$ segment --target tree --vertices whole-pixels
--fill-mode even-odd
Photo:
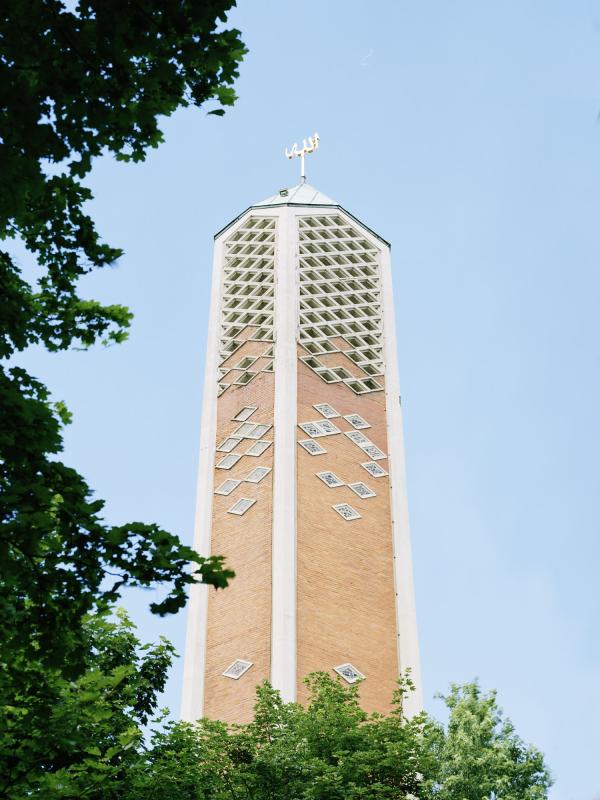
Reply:
[[[146,800],[149,796],[182,800],[394,800],[539,800],[546,797],[550,781],[541,753],[524,745],[497,707],[494,693],[485,696],[475,683],[453,688],[446,700],[450,713],[447,727],[422,714],[409,720],[402,714],[403,699],[412,686],[407,678],[400,680],[391,715],[367,714],[360,708],[357,684],[350,687],[326,674],[317,673],[307,678],[311,696],[307,707],[284,702],[267,682],[258,687],[254,719],[249,724],[233,726],[205,719],[195,724],[171,722],[155,730],[147,751],[139,750],[115,778],[110,790],[121,800]],[[105,800],[114,795],[99,793],[92,796]],[[71,789],[82,788],[77,775]]]
[[[498,706],[495,692],[484,694],[476,682],[461,686],[452,685],[450,693],[443,698],[450,713],[447,728],[431,728],[428,743],[430,754],[430,767],[427,784],[427,794],[439,800],[480,800],[485,797],[499,800],[540,800],[546,797],[551,780],[542,755],[535,747],[526,745],[515,732],[513,724],[505,717]]]
[[[244,726],[203,719],[194,724],[165,721],[165,712],[157,711],[157,696],[163,689],[174,651],[165,639],[154,645],[141,645],[126,614],[122,610],[112,619],[104,615],[88,618],[83,625],[88,644],[84,673],[75,681],[66,680],[55,670],[47,683],[52,712],[44,729],[31,724],[27,709],[4,709],[3,751],[13,753],[5,773],[11,775],[0,791],[8,800],[86,798],[93,800],[210,800],[499,800],[544,800],[551,782],[541,753],[525,745],[498,708],[495,693],[483,694],[477,684],[454,686],[445,701],[450,713],[445,726],[423,713],[409,720],[403,713],[404,700],[413,685],[407,676],[400,679],[390,715],[368,714],[359,706],[359,684],[349,686],[325,673],[315,673],[306,679],[311,694],[307,706],[285,702],[266,681],[258,687],[254,719]],[[152,727],[149,738],[144,736],[149,723]]]
[[[166,597],[150,607],[157,614],[173,613],[184,605],[187,585],[199,581],[223,588],[233,575],[220,556],[202,558],[173,535],[155,525],[136,522],[111,527],[102,518],[103,503],[78,473],[61,462],[62,428],[71,418],[64,404],[53,402],[45,386],[18,365],[18,353],[33,344],[53,351],[124,341],[132,315],[125,306],[103,304],[79,295],[78,282],[83,275],[116,262],[122,251],[102,241],[84,205],[93,196],[84,182],[94,158],[106,153],[124,161],[139,161],[163,140],[158,119],[184,106],[213,103],[209,113],[219,115],[236,100],[232,86],[245,50],[237,30],[225,28],[226,14],[234,0],[38,0],[5,0],[0,9],[0,239],[18,238],[37,260],[38,280],[29,284],[7,246],[0,251],[0,576],[0,702],[13,711],[1,723],[17,732],[19,714],[33,730],[45,731],[51,723],[57,678],[77,681],[87,670],[90,642],[84,621],[90,613],[104,614],[125,586],[164,585]],[[12,764],[13,746],[11,735],[2,740],[1,765]]]
[[[180,800],[271,800],[280,799],[327,800],[354,800],[360,798],[398,798],[417,794],[420,784],[422,719],[407,721],[401,715],[401,696],[407,689],[406,683],[398,690],[396,712],[389,717],[369,716],[359,706],[357,687],[347,687],[326,674],[314,674],[307,679],[311,692],[311,701],[306,708],[294,703],[283,703],[279,694],[267,682],[258,687],[254,720],[247,725],[229,727],[220,721],[201,720],[197,724],[171,723],[155,731],[149,747],[122,772],[113,788],[116,796],[125,800],[140,800],[155,796]],[[111,796],[99,794],[98,799]]]
[[[62,448],[61,427],[70,420],[63,404],[52,402],[44,385],[15,364],[15,355],[33,343],[54,351],[97,343],[123,342],[132,316],[123,305],[106,306],[78,295],[78,280],[89,271],[114,263],[122,251],[102,242],[84,205],[93,195],[83,182],[95,157],[107,152],[120,160],[138,161],[162,140],[158,119],[180,107],[214,100],[218,106],[208,113],[219,114],[236,99],[232,86],[244,49],[237,30],[223,27],[233,0],[80,0],[76,5],[58,0],[6,0],[0,12],[0,238],[19,237],[36,259],[40,270],[37,284],[29,285],[8,249],[0,251],[0,458],[0,614],[3,621],[0,657],[10,665],[18,654],[74,677],[83,668],[86,647],[80,621],[92,610],[101,611],[118,598],[121,587],[164,584],[168,595],[151,609],[158,614],[172,613],[184,605],[187,584],[198,580],[223,588],[232,575],[220,557],[201,558],[173,535],[151,524],[106,525],[101,516],[103,505],[80,475],[57,460]],[[17,687],[0,685],[4,695]]]
[[[134,627],[124,611],[120,609],[112,619],[106,614],[84,619],[82,630],[87,643],[84,670],[75,680],[65,679],[57,669],[47,673],[37,702],[43,705],[44,713],[40,714],[30,695],[2,709],[3,724],[0,730],[3,762],[0,796],[12,799],[39,797],[112,797],[112,786],[118,786],[128,769],[132,769],[143,753],[143,727],[156,712],[158,695],[163,690],[174,652],[170,643],[163,639],[156,645],[141,645],[135,634]],[[26,670],[30,667],[23,660],[17,667]]]
[[[203,720],[195,725],[177,723],[155,734],[152,748],[129,775],[123,797],[129,800],[141,800],[168,786],[170,796],[189,800],[200,798],[262,800],[387,800],[405,798],[424,800],[537,800],[546,797],[550,779],[542,755],[534,748],[525,746],[497,707],[494,693],[483,695],[477,685],[454,686],[446,701],[451,715],[446,728],[423,713],[409,720],[403,715],[403,699],[412,687],[410,680],[401,678],[390,715],[366,714],[359,706],[358,686],[348,687],[324,673],[318,673],[306,679],[312,693],[308,707],[282,703],[279,695],[267,683],[258,688],[254,722],[228,729],[222,723]]]

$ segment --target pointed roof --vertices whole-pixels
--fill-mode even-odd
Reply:
[[[262,201],[253,204],[253,207],[262,206],[269,206],[286,204],[303,205],[325,205],[338,206],[336,202],[312,186],[306,183],[302,183],[290,188],[286,188],[282,189],[276,194]]]
[[[294,206],[334,207],[339,209],[354,220],[360,226],[373,235],[389,247],[389,242],[366,225],[342,206],[309,184],[303,182],[293,187],[281,189],[278,193],[252,205],[216,233],[215,238],[219,236],[244,215],[253,208],[263,208],[289,205]]]

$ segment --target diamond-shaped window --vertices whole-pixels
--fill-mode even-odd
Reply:
[[[215,494],[224,495],[229,495],[241,482],[240,480],[232,479],[228,479],[221,483],[215,490]]]
[[[334,667],[334,671],[344,679],[348,684],[353,684],[362,679],[365,679],[365,675],[363,674],[355,667],[350,663],[345,663]]]
[[[387,458],[386,454],[373,444],[369,443],[370,444],[360,445],[363,450],[371,459],[376,461]]]
[[[259,483],[270,471],[271,473],[271,468],[265,467],[255,467],[244,479],[244,481],[252,483]]]
[[[237,680],[249,670],[253,666],[253,662],[248,661],[241,659],[236,659],[222,674],[223,676]]]
[[[369,498],[376,496],[376,493],[365,484],[362,482],[357,482],[353,483],[347,485],[357,496],[364,499]]]
[[[229,469],[234,466],[241,457],[241,455],[233,453],[229,453],[216,464],[216,468],[221,469]]]
[[[372,477],[377,478],[385,476],[389,473],[380,466],[380,465],[375,462],[365,462],[360,465],[370,473]]]
[[[263,440],[259,440],[252,444],[246,452],[245,455],[256,456],[260,456],[273,443],[271,441]]]
[[[233,419],[235,421],[244,422],[257,410],[257,406],[246,406],[239,411]]]
[[[331,506],[342,518],[348,521],[356,520],[361,518],[361,514],[348,504],[344,503]]]
[[[371,427],[369,423],[364,420],[360,415],[356,414],[350,414],[343,417],[356,429],[363,429]]]
[[[330,471],[323,471],[316,474],[318,478],[331,488],[334,488],[344,486],[344,482],[334,473]]]
[[[327,452],[325,448],[321,446],[321,444],[311,439],[306,440],[301,440],[297,442],[301,446],[312,456],[323,454]]]
[[[361,448],[366,445],[373,444],[364,434],[357,430],[353,430],[349,431],[344,431],[345,436],[351,440],[355,444]],[[236,432],[233,433],[237,436]]]
[[[230,508],[228,509],[228,513],[240,516],[244,515],[248,509],[252,507],[256,503],[256,499],[241,498]]]
[[[336,418],[340,416],[336,410],[330,405],[326,403],[320,403],[313,406],[318,412],[328,419],[332,418]]]
[[[216,448],[218,452],[231,452],[243,439],[236,437],[231,436],[233,437],[229,437],[224,441]]]

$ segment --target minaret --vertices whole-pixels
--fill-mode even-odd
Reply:
[[[399,670],[410,667],[418,690],[410,697],[409,714],[421,708],[419,660],[411,559],[389,244],[350,213],[304,181],[248,208],[216,235],[202,416],[195,541],[198,552],[224,554],[237,576],[226,590],[216,592],[200,585],[191,592],[185,659],[182,716],[189,721],[203,716],[238,722],[251,720],[256,685],[267,678],[287,701],[306,699],[303,677],[314,671],[326,671],[351,684],[361,678],[360,695],[364,709],[387,712]]]

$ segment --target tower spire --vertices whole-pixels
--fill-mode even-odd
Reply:
[[[302,147],[298,147],[298,143],[294,143],[291,150],[285,149],[285,156],[290,160],[296,157],[300,157],[301,171],[301,184],[304,184],[306,180],[305,167],[305,155],[312,153],[318,149],[320,137],[318,133],[315,133],[312,137],[308,137],[308,144],[307,139],[303,139],[302,143]]]

